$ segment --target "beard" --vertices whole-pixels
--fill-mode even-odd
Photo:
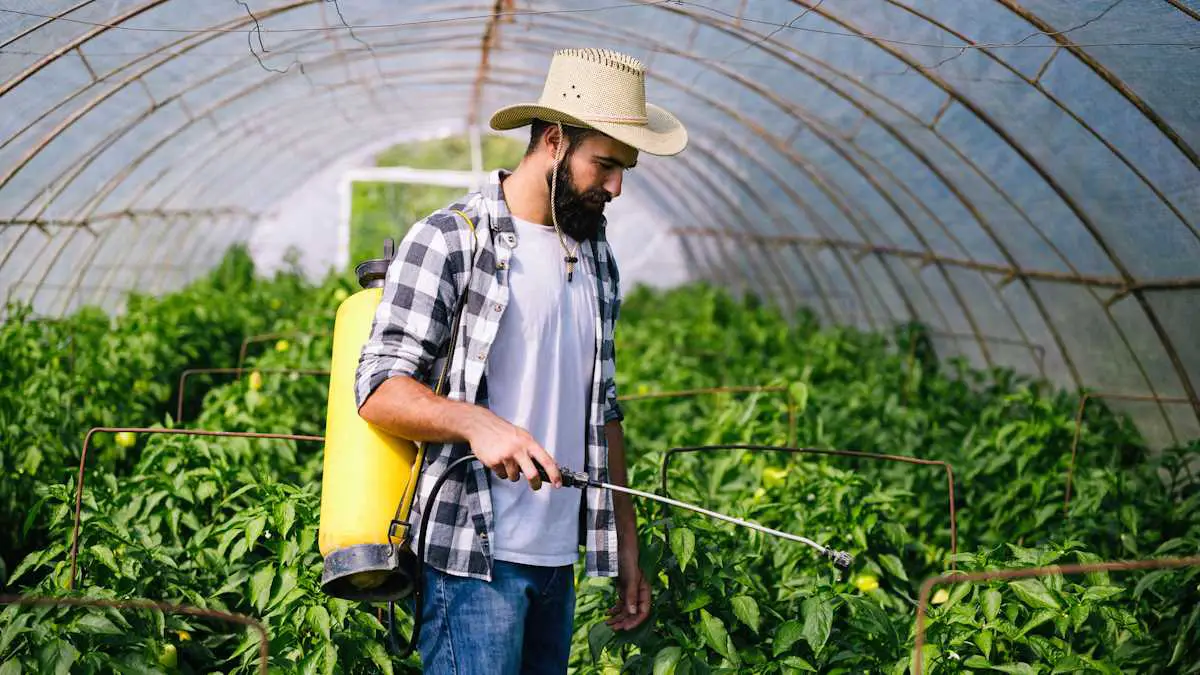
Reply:
[[[603,212],[606,204],[611,200],[611,195],[601,187],[592,188],[582,192],[576,189],[572,174],[569,168],[570,152],[558,167],[553,208],[556,212],[559,226],[564,234],[579,242],[595,240],[605,221]],[[547,185],[551,185],[554,170],[552,168],[546,175]]]

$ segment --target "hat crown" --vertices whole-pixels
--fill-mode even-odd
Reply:
[[[647,124],[645,92],[645,68],[637,58],[606,49],[589,48],[585,49],[564,49],[555,53],[550,66],[540,101],[541,105],[550,106],[568,112],[583,120],[631,124]]]

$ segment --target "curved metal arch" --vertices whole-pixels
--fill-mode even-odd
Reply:
[[[811,168],[802,154],[793,152],[791,154],[779,152],[781,158],[790,163],[813,182],[819,191],[823,191],[835,209],[842,209],[841,204],[850,200],[837,185],[827,184],[827,180],[820,171],[809,173]],[[796,193],[786,179],[769,164],[752,154],[748,156],[788,197],[795,204],[807,213],[818,231],[832,232],[832,229],[819,213],[809,210],[803,197]],[[892,288],[900,298],[909,317],[916,317],[918,313],[904,286],[887,266],[883,266],[887,275],[891,280]],[[850,279],[855,275],[850,271],[854,269],[838,251],[830,250],[843,269],[843,273]],[[733,139],[718,125],[714,128],[707,129],[706,133],[723,139],[728,143],[733,143]],[[888,303],[880,296],[878,286],[867,278],[881,306],[887,307]],[[771,139],[762,139],[769,144],[782,142],[778,137],[768,133]],[[929,298],[930,305],[940,310],[940,306]],[[855,218],[847,211],[843,211],[844,217]],[[859,303],[865,308],[870,304],[864,301]],[[946,317],[942,315],[941,319],[946,322]],[[859,297],[866,297],[859,291]]]
[[[80,266],[80,269],[77,273],[74,279],[74,283],[79,284],[82,282],[82,277],[83,275],[99,250],[99,247],[95,247],[94,252],[89,256],[84,264]],[[310,129],[302,128],[298,138],[313,138],[315,135]],[[167,203],[165,200],[159,202],[159,210]],[[170,250],[177,252],[183,251],[177,247]],[[219,222],[221,218],[213,218],[213,222]],[[252,225],[253,220],[257,218],[255,215],[251,220]],[[147,189],[151,184],[147,184]],[[168,229],[172,226],[168,225]],[[148,226],[146,230],[150,229]],[[234,140],[240,140],[239,138]],[[160,177],[162,174],[160,171]]]
[[[523,76],[534,77],[534,73],[531,71],[515,71],[520,72]],[[848,268],[846,271],[847,279],[853,280],[854,276]],[[901,287],[895,290],[902,295],[904,295],[904,289]],[[202,191],[197,191],[197,195],[201,195]],[[911,302],[907,305],[911,307]],[[864,301],[864,307],[866,304],[864,299]],[[936,303],[933,304],[936,306]]]
[[[819,76],[805,68],[769,50],[763,44],[751,43],[819,81],[840,97],[846,100],[863,114],[867,116],[897,140],[935,175],[939,178],[948,191],[971,213],[984,231],[988,233],[997,247],[1012,261],[1002,243],[990,230],[980,212],[974,206],[924,153],[916,148],[901,134],[852,97],[848,96]],[[826,144],[860,173],[900,217],[913,235],[929,251],[929,246],[923,234],[908,218],[907,214],[863,167],[838,146],[836,134],[822,131],[814,131],[821,136]],[[811,129],[815,126],[823,128],[824,122],[807,114],[789,101],[783,101],[751,80],[721,66],[721,74],[763,97],[769,100],[786,113],[801,116]],[[971,312],[967,309],[968,305],[960,295],[956,284],[950,278],[949,274],[939,262],[938,266],[947,288],[960,306],[962,315],[975,334],[982,336]],[[748,42],[747,38],[736,31],[729,31],[716,20],[705,24]],[[988,366],[992,365],[991,355],[985,341],[980,337],[977,344]],[[662,50],[682,58],[695,60],[695,56],[669,47]],[[1013,312],[1001,294],[995,293],[996,300],[1011,317]],[[865,156],[871,156],[852,142],[847,142]],[[686,94],[695,95],[692,90],[679,86]],[[1014,327],[1023,334],[1023,329],[1019,323],[1014,322]],[[943,226],[943,231],[954,240],[954,235]],[[928,212],[928,207],[924,205],[922,200],[914,199]],[[897,283],[897,289],[904,288]],[[656,79],[665,80],[661,75]],[[919,283],[923,284],[916,275]]]
[[[1125,345],[1135,365],[1141,374],[1142,378],[1153,392],[1154,385],[1140,359],[1139,359],[1135,350],[1133,350],[1128,338],[1124,333],[1124,331],[1110,314],[1105,311],[1104,316],[1108,319],[1114,330]],[[1046,320],[1046,325],[1060,346],[1060,351],[1071,369],[1075,370],[1070,361],[1069,351],[1067,351],[1061,338],[1054,326],[1053,322]],[[962,97],[955,92],[949,89],[943,84],[939,86],[956,100],[963,104]],[[1040,308],[1042,305],[1040,297],[1035,290],[1029,288],[1029,295]],[[1164,347],[1170,358],[1172,350],[1169,343],[1164,343]],[[1174,358],[1172,358],[1177,372],[1181,371],[1179,362]],[[1099,303],[1103,303],[1095,293],[1094,289],[1088,289]],[[1152,323],[1156,322],[1156,317],[1151,316],[1149,312],[1146,312]],[[1129,283],[1129,276],[1125,275],[1126,283]],[[1165,409],[1163,412],[1164,420],[1167,417]],[[1077,382],[1082,380],[1077,378]],[[1003,249],[1002,244],[999,248]]]
[[[194,182],[198,176],[205,174],[219,176],[222,171],[208,171],[208,166],[219,159],[223,159],[230,164],[237,165],[241,155],[232,155],[227,151],[229,146],[233,146],[237,151],[246,152],[252,135],[262,130],[242,124],[238,130],[242,135],[235,134],[232,129],[215,143],[204,145],[196,157],[199,161],[185,167],[167,166],[154,178],[149,181],[143,190],[144,194],[157,187],[158,183],[169,179],[178,184],[174,191],[170,191],[158,202],[162,208],[177,196],[178,191],[185,185],[192,184],[196,186],[193,190],[194,201],[203,202],[211,188],[211,184],[201,185]],[[180,151],[189,154],[190,150],[203,142],[202,137]],[[303,127],[299,140],[307,138],[312,132],[309,127]],[[235,124],[245,121],[252,114],[235,120]],[[424,99],[435,102],[440,99]],[[294,185],[287,187],[292,190]]]
[[[163,109],[172,101],[164,102],[157,107],[128,121],[122,126],[118,126],[86,153],[86,158],[79,160],[53,182],[56,187],[39,213],[44,211],[48,206],[50,201],[63,193],[77,177],[108,149],[127,134],[158,111]],[[186,123],[176,128],[172,133],[160,140],[160,145],[171,140],[172,135],[180,133],[194,124],[209,117],[213,113],[225,106],[277,83],[285,81],[281,78],[269,78],[254,84],[207,107],[202,113],[189,115]],[[149,153],[143,153],[139,160],[128,164],[123,171],[128,172],[146,158]],[[428,74],[429,69],[416,69],[408,72],[417,75]],[[23,212],[39,199],[35,197],[23,207]],[[325,87],[326,91],[332,91],[336,86]],[[102,201],[93,196],[92,201],[97,202]],[[86,204],[80,209],[87,211]],[[106,193],[97,196],[103,197]]]
[[[112,20],[109,26],[97,26],[75,38],[67,44],[50,53],[14,77],[0,84],[0,98],[4,95],[64,55],[95,37],[112,29],[112,25],[118,25],[127,21],[170,1],[171,0],[150,0],[142,5],[129,10]]]
[[[127,78],[109,91],[102,93],[76,112],[45,137],[6,175],[0,181],[0,189],[35,155],[64,131],[104,101],[140,80],[144,76],[172,60],[206,44],[224,33],[220,33],[197,41]],[[150,113],[184,97],[189,93],[220,78],[238,71],[260,69],[256,61],[234,61],[205,77],[193,82],[157,104]],[[299,0],[291,4],[278,7],[257,16],[260,21],[308,6],[321,0]],[[303,36],[279,45],[285,49],[305,46],[325,41],[322,37],[314,38]],[[218,27],[222,32],[252,25],[255,19],[244,17]],[[335,52],[310,62],[309,69],[324,67],[324,62],[337,60],[342,54]],[[154,53],[160,53],[167,48],[179,45],[190,40],[191,36],[159,47]],[[448,38],[440,36],[428,39],[431,43],[444,45]],[[401,43],[416,48],[427,43],[423,40]],[[58,54],[47,58],[39,67],[43,67],[62,55]],[[72,45],[75,49],[95,35],[81,37],[82,42]],[[278,80],[269,74],[263,77],[266,83]],[[113,72],[120,72],[133,63],[142,60],[139,58]],[[403,51],[393,51],[389,55],[402,55]],[[72,96],[50,109],[55,110]],[[42,119],[49,113],[44,112],[34,123]],[[113,25],[121,23],[114,20]],[[23,133],[28,126],[17,134]]]
[[[728,186],[713,178],[708,172],[703,161],[694,161],[689,157],[682,155],[671,159],[671,164],[681,170],[688,170],[705,187],[698,194],[719,196],[727,207],[727,216],[732,220],[747,220],[741,211],[739,201],[733,195],[727,194]],[[731,173],[730,177],[737,183],[743,195],[753,200],[766,218],[781,219],[782,215],[775,207],[766,203],[738,176]],[[766,250],[760,252],[767,261],[768,268],[782,282],[788,275]],[[696,151],[713,162],[720,162],[716,153],[707,149],[699,139],[693,138],[688,147],[695,146]],[[755,273],[757,286],[765,290],[772,285]],[[790,291],[790,286],[786,286],[789,304],[795,305],[799,304]],[[667,167],[662,167],[657,173],[666,175],[673,172]],[[751,270],[757,270],[757,265],[750,263]],[[763,293],[767,298],[775,294]]]
[[[897,289],[896,287],[897,292],[903,294],[903,286],[897,284]],[[848,275],[848,278],[853,278],[853,275]],[[953,282],[951,282],[947,281],[948,285]],[[932,303],[935,305],[936,307],[936,303]],[[948,286],[951,287],[953,286]]]
[[[827,143],[868,181],[901,218],[917,238],[925,244],[923,237],[911,222],[907,220],[907,214],[885,193],[872,176],[868,175],[864,168],[836,147],[836,139],[833,134],[823,131],[823,125],[821,130],[817,131]],[[719,101],[701,96],[694,91],[668,78],[650,73],[650,77],[665,82],[671,86],[679,89],[685,94],[699,99],[702,104],[712,107],[722,109],[730,117],[760,136],[765,135],[766,131],[736,113]],[[946,287],[950,289],[952,294],[957,295],[957,290],[954,283],[943,270],[945,278]],[[858,222],[847,209],[839,207],[843,214],[851,224]],[[905,296],[904,286],[894,279],[894,288],[901,296]],[[795,114],[799,111],[788,103],[787,106],[776,104],[787,112]],[[761,94],[762,89],[742,82],[744,86]],[[821,126],[823,123],[818,119],[810,119],[811,125]],[[796,165],[808,173],[808,162]],[[978,334],[978,329],[974,325],[973,320],[968,317],[968,322]],[[965,311],[966,305],[959,297],[958,299],[964,310],[964,316],[970,312]],[[860,235],[869,240],[862,228],[856,227],[859,231]],[[924,282],[920,280],[919,275],[915,275],[914,278],[923,288]],[[980,349],[991,363],[986,347]],[[882,265],[891,277],[893,272],[887,265]],[[937,302],[932,300],[932,296],[930,293],[931,306],[939,306]],[[533,41],[528,38],[521,37],[519,41]],[[688,54],[678,54],[684,58],[690,58]],[[911,308],[911,303],[906,300],[906,304]],[[882,234],[882,229],[875,227]],[[944,314],[942,320],[946,320]],[[927,288],[925,293],[929,294]],[[777,147],[781,144],[777,142]]]
[[[761,211],[778,222],[786,222],[786,216],[767,198],[730,168],[718,154],[708,150],[696,138],[697,150],[709,160],[723,169],[720,173],[737,183],[745,195],[758,206]],[[758,166],[760,171],[782,189],[799,209],[808,211],[804,200],[764,162],[749,154],[748,157]],[[867,293],[860,287],[859,274],[839,255],[837,259],[860,304],[865,310],[871,307],[871,303],[867,301]],[[887,306],[874,282],[865,276],[863,280],[871,289],[879,306]],[[875,329],[875,318],[868,310],[865,315],[871,328]],[[908,307],[913,308],[902,288],[896,291],[903,297]],[[820,215],[813,212],[813,216],[820,221]],[[715,189],[714,185],[709,184],[710,190]],[[805,259],[805,265],[809,266],[809,261]],[[721,135],[729,141],[727,136]],[[751,224],[750,229],[755,229]]]
[[[1123,96],[1172,142],[1195,166],[1200,170],[1200,153],[1183,139],[1178,132],[1122,80],[1084,49],[1073,42],[1069,37],[1029,10],[1016,0],[993,0],[1024,20],[1071,53]],[[1189,394],[1193,402],[1197,401],[1195,394]]]
[[[208,107],[202,114],[190,118],[146,149],[135,159],[127,163],[120,173],[107,181],[79,210],[86,212],[94,211],[112,191],[142,163],[184,130],[207,118],[209,114],[234,101],[256,92],[263,84],[259,83]],[[121,128],[116,129],[99,144],[98,149],[87,159],[76,164],[56,180],[55,196],[62,193],[87,167],[117,141],[137,127],[140,120],[135,120]],[[416,74],[427,74],[429,69],[411,71]],[[267,84],[281,80],[268,80]],[[308,96],[303,94],[299,99]]]
[[[1060,353],[1064,362],[1073,378],[1077,384],[1082,382],[1082,379],[1074,365],[1069,353],[1049,318],[1039,295],[1029,285],[1028,280],[1022,278],[1022,283],[1027,287],[1026,289],[1029,296],[1039,308],[1043,315],[1043,322],[1050,331],[1059,347]],[[946,139],[939,137],[938,137],[960,157],[968,161],[973,170],[977,172],[993,189],[997,190],[1010,205],[1016,206],[1006,194],[983,172],[972,162],[955,146]],[[1136,355],[1131,348],[1129,344],[1128,338],[1124,336],[1124,332],[1115,322],[1111,316],[1106,315],[1114,329],[1125,343],[1127,348],[1133,356],[1134,360],[1142,375],[1143,379],[1149,382],[1149,377]],[[1003,244],[988,228],[986,221],[981,218],[977,218],[980,225],[985,231],[989,233],[998,250],[1002,251],[1009,260],[1015,263],[1011,256],[1007,252],[1006,248]],[[837,88],[830,85],[822,78],[809,71],[810,76],[814,76],[818,80],[826,84],[837,94],[847,100],[865,113],[874,117],[870,112],[863,109],[860,103],[853,99],[842,94]],[[943,91],[947,91],[953,101],[961,99],[957,92],[947,90],[946,87],[941,87]],[[1032,220],[1018,208],[1018,210],[1026,221],[1032,225]],[[1007,303],[997,291],[996,296],[1003,305],[1007,306]],[[909,145],[906,140],[900,134],[897,138],[907,146]],[[885,98],[869,89],[873,95],[882,100],[886,100]],[[1046,241],[1045,236],[1041,234],[1040,230],[1034,226],[1034,230]],[[689,54],[678,54],[683,58],[693,58]],[[947,281],[949,288],[955,288],[954,283],[948,280]],[[953,185],[946,181],[948,189],[954,190]],[[973,211],[975,211],[970,204],[963,204]],[[757,47],[765,49],[764,45],[758,43]],[[685,12],[684,14],[690,17],[695,18],[695,16]],[[734,37],[739,37],[744,40],[745,38],[734,33]],[[1063,259],[1070,267],[1070,261]],[[882,121],[876,119],[877,122],[883,125]],[[794,50],[790,50],[794,53],[800,54]],[[1019,324],[1017,324],[1019,330],[1022,330]],[[1097,296],[1097,302],[1101,302]],[[932,166],[930,169],[936,171]],[[983,348],[986,354],[986,347]],[[1013,267],[1018,267],[1014,263]],[[677,10],[669,10],[678,12]],[[677,52],[679,50],[671,50]]]
[[[85,203],[80,209],[86,211],[85,215],[90,215],[103,201],[109,194],[119,186],[121,182],[131,174],[135,168],[139,165],[159,148],[178,134],[180,129],[166,136],[135,160],[126,165],[125,169],[118,175],[109,179],[105,185],[98,191],[91,201],[91,208]],[[114,134],[123,135],[136,127],[136,122],[122,129],[115,130],[102,144],[116,142],[112,138]],[[191,118],[180,128],[185,128],[206,117],[207,114]],[[210,107],[210,110],[218,108],[233,97],[229,97],[222,102]],[[15,249],[15,245],[0,263],[0,265],[7,263],[8,257]],[[69,181],[63,182],[61,177],[57,180],[61,182],[59,194]],[[61,250],[54,255],[56,261]],[[54,261],[51,261],[51,265],[46,267],[47,273]],[[19,276],[22,280],[27,272]],[[42,280],[43,282],[46,272],[43,272]],[[74,175],[79,176],[79,170]],[[22,239],[25,233],[21,234]]]
[[[950,95],[1010,146],[1030,168],[1034,170],[1078,219],[1112,263],[1119,274],[1130,287],[1135,287],[1135,280],[1084,210],[1055,178],[1050,171],[990,115],[936,74],[924,69],[918,71],[925,79]],[[1174,344],[1143,292],[1135,289],[1130,292],[1145,314],[1171,363],[1188,398],[1195,403],[1194,410],[1200,421],[1200,399]],[[821,6],[820,0],[790,0],[872,43],[909,67],[917,70],[920,66],[907,54],[871,36],[848,20],[836,15]],[[1157,395],[1157,389],[1122,331],[1121,335],[1149,390]]]
[[[942,79],[922,70],[907,55],[889,46],[846,21],[821,8],[819,1],[815,5],[807,0],[793,0],[864,39],[912,68],[973,114],[1012,148],[1033,169],[1072,211],[1097,242],[1101,249],[1111,260],[1116,261],[1112,251],[1086,215],[1048,171],[990,117]],[[1159,338],[1185,389],[1190,386],[1177,353],[1145,299],[1139,290],[1135,295]],[[1105,313],[1115,331],[1124,343],[1143,379],[1152,391],[1155,387],[1124,332],[1111,316]],[[1127,286],[1137,288],[1127,270],[1115,265],[1121,273]],[[670,7],[660,9],[696,19],[697,15]],[[1048,320],[1046,325],[1060,345],[1062,340]],[[1030,289],[1030,296],[1041,306],[1036,291]],[[1063,347],[1061,352],[1065,360],[1069,359],[1069,352]],[[1089,289],[1098,302],[1102,302],[1095,294],[1094,289]]]
[[[1100,143],[1128,169],[1167,207],[1180,223],[1192,233],[1195,238],[1200,239],[1200,230],[1183,215],[1175,204],[1120,150],[1057,97],[1041,86],[1040,82],[1030,79],[1009,63],[995,55],[992,50],[986,47],[976,47],[975,51],[996,63],[1038,92],[1074,121],[1077,125]],[[917,9],[906,5],[896,0],[882,0],[886,3],[923,20],[931,25],[968,44],[977,44],[973,40]]]
[[[294,139],[285,139],[290,143],[305,141],[317,143],[325,143],[325,137],[322,133],[314,132],[306,127],[301,127],[300,132]],[[167,252],[180,257],[184,256],[187,249],[176,241],[175,245]],[[77,275],[76,279],[77,283],[82,282],[82,278],[88,265],[85,264]],[[197,232],[202,229],[210,235],[203,240],[207,241],[212,239],[212,233],[207,228],[193,227]],[[212,217],[209,222],[214,226],[221,222],[221,217]],[[252,216],[246,226],[253,226],[253,222],[256,221],[258,216]],[[152,232],[152,228],[148,226],[144,226],[142,232]],[[380,123],[378,129],[385,129],[386,123]],[[350,145],[359,144],[358,139],[355,139]],[[193,256],[194,262],[200,263],[200,259]],[[166,197],[160,203],[160,207],[166,203]],[[334,129],[329,129],[325,132],[339,132]],[[88,264],[90,264],[91,259],[95,259],[95,253],[89,259]],[[234,138],[235,143],[242,140],[239,138]],[[372,127],[371,131],[377,130],[377,127]],[[196,265],[187,265],[193,269]],[[169,254],[167,259],[173,259]],[[221,155],[219,152],[213,156]],[[173,225],[167,225],[169,229]],[[98,246],[96,250],[98,253]]]

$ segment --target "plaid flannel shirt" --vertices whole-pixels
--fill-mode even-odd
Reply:
[[[488,405],[485,367],[509,298],[508,273],[517,237],[499,182],[508,172],[494,171],[484,188],[416,223],[400,242],[395,260],[387,271],[383,294],[356,372],[356,397],[359,408],[381,383],[395,376],[410,376],[433,387],[444,363],[453,319],[465,286],[469,284],[459,334],[447,380],[445,395],[450,399]],[[493,560],[489,542],[494,536],[492,503],[489,488],[490,473],[480,462],[472,462],[445,481],[432,507],[425,562],[445,573],[491,580]],[[593,479],[608,481],[608,448],[603,426],[609,421],[622,419],[615,382],[615,350],[613,333],[620,306],[618,269],[602,230],[597,240],[580,247],[580,262],[589,273],[580,277],[595,280],[598,303],[595,358],[586,433],[586,471]],[[581,526],[587,573],[593,576],[617,575],[616,526],[611,491],[587,489],[583,497],[584,510]],[[414,540],[433,484],[451,461],[471,452],[467,443],[428,444],[410,519]],[[467,214],[476,225],[474,234],[455,210]]]

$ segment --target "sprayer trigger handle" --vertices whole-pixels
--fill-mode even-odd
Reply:
[[[575,472],[563,466],[559,466],[559,470],[562,480],[563,487],[587,487],[588,481],[586,474],[582,472]],[[533,463],[542,481],[548,483],[550,482],[549,476],[543,467],[535,460],[531,460]]]

